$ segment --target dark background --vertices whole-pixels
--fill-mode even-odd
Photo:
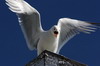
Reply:
[[[1,0],[0,3],[0,66],[23,66],[31,60],[37,56],[37,55],[36,51],[31,51],[28,49],[24,38],[17,19],[18,19],[16,15],[9,10],[8,9],[7,5],[5,4],[5,0]],[[40,12],[41,16],[43,29],[46,30],[50,29],[53,25],[57,24],[59,18],[66,17],[72,18],[80,20],[82,20],[91,22],[95,22],[100,23],[100,0],[25,0],[34,7]],[[93,33],[88,35],[88,34],[81,33],[81,34],[76,36],[65,45],[62,49],[60,53],[61,54],[65,56],[78,61],[89,65],[90,66],[99,66],[100,64],[100,29]]]

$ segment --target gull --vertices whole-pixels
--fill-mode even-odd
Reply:
[[[45,50],[51,51],[51,52],[59,54],[60,51],[63,46],[72,38],[76,35],[80,33],[81,32],[89,34],[92,32],[95,32],[96,27],[97,29],[96,25],[99,23],[92,23],[84,21],[68,18],[61,18],[58,20],[58,24],[53,26],[52,28],[51,26],[51,29],[46,31],[42,29],[40,15],[40,13],[34,8],[25,1],[23,0],[6,0],[6,4],[8,5],[10,10],[15,13],[17,14],[19,22],[20,25],[25,38],[27,43],[28,48],[31,50],[37,49],[38,56],[40,54]]]

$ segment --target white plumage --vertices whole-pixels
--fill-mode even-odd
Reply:
[[[37,49],[38,53],[38,56],[42,51],[47,50],[55,53],[59,53],[60,50],[64,45],[69,40],[77,34],[79,34],[79,32],[90,33],[90,32],[94,32],[95,28],[96,29],[94,25],[95,24],[97,23],[90,23],[83,21],[67,18],[63,18],[59,19],[58,24],[53,26],[50,30],[46,31],[43,30],[41,25],[41,21],[39,12],[34,8],[28,4],[28,3],[23,0],[6,0],[7,3],[6,3],[9,7],[9,8],[11,11],[16,13],[18,17],[20,25],[25,37],[27,44],[28,48],[31,50]]]

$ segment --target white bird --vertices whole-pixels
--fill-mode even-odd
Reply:
[[[55,53],[59,53],[60,50],[64,45],[65,44],[73,37],[81,32],[87,33],[94,32],[95,28],[96,29],[94,25],[98,23],[90,23],[83,21],[67,18],[63,18],[59,19],[58,24],[53,26],[50,30],[46,31],[43,30],[41,24],[40,14],[36,9],[31,6],[26,2],[23,0],[6,0],[6,4],[10,7],[9,8],[11,11],[16,13],[18,17],[20,25],[25,37],[27,44],[28,48],[31,50],[37,49],[38,53],[38,55],[45,50],[47,50]]]

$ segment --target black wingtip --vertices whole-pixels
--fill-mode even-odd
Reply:
[[[100,25],[100,23],[91,23],[89,24]]]
[[[100,28],[100,23],[89,23],[91,24],[99,28]]]

